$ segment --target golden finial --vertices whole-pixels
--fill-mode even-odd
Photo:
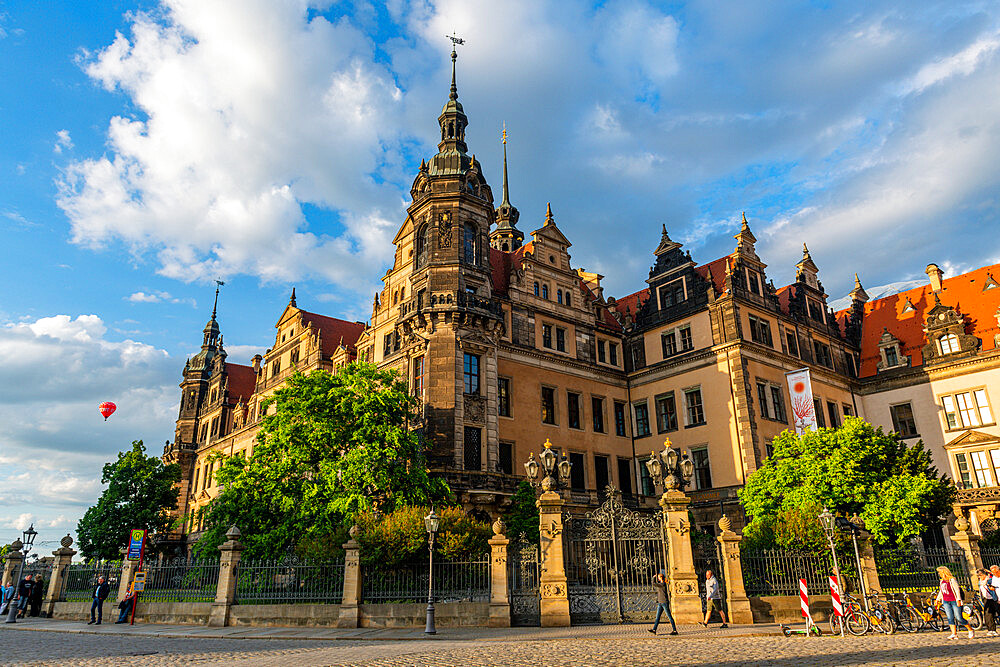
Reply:
[[[664,442],[664,447],[668,449],[672,448],[672,444],[669,438],[666,438]]]
[[[547,438],[543,446],[547,449],[551,449],[553,446],[549,439]]]
[[[747,221],[745,213],[745,212],[746,211],[742,212],[742,221],[743,225],[747,225],[748,224]]]
[[[506,141],[507,135],[506,130],[505,121],[503,122],[502,139],[502,144],[506,145]]]

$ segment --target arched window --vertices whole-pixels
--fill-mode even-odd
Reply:
[[[561,289],[557,289],[557,302],[560,304],[564,303],[563,302],[563,294]]]
[[[427,244],[428,226],[424,225],[417,232],[415,245],[416,261],[416,268],[418,269],[424,266],[427,260]]]
[[[568,290],[565,294],[565,305],[567,306],[571,306],[571,298],[570,293]]]
[[[393,296],[393,305],[394,305],[398,304],[399,298],[399,293],[398,291],[394,291]]]
[[[940,350],[941,354],[948,354],[958,352],[960,351],[959,339],[957,335],[952,332],[941,337],[939,341]]]
[[[477,234],[476,227],[471,223],[466,223],[463,227],[463,261],[468,264],[477,264],[476,259]]]
[[[539,296],[539,284],[536,280],[536,282],[534,282],[533,287],[534,296]]]
[[[547,284],[543,284],[542,287],[542,298],[548,300],[549,298],[549,289]]]

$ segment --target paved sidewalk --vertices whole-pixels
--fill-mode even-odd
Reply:
[[[471,627],[463,628],[438,628],[437,635],[426,635],[421,628],[370,628],[344,629],[320,627],[208,627],[201,625],[152,624],[140,623],[135,625],[107,623],[89,626],[86,622],[35,618],[21,619],[15,624],[0,624],[2,630],[40,631],[85,634],[185,638],[279,639],[302,640],[373,640],[396,641],[406,640],[477,641],[542,641],[555,640],[651,638],[650,624],[604,625],[575,626],[568,628],[540,628],[536,627],[494,628]],[[780,625],[737,625],[721,630],[717,624],[706,629],[698,625],[678,627],[680,635],[692,638],[719,638],[780,636]],[[670,625],[661,624],[658,635],[668,634]]]

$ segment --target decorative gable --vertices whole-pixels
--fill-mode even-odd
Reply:
[[[880,359],[877,365],[878,372],[899,368],[909,367],[911,364],[911,359],[909,355],[903,355],[901,341],[889,332],[887,328],[883,328],[883,333],[878,343],[880,355]]]
[[[978,337],[966,334],[964,317],[957,308],[941,304],[939,296],[935,293],[935,305],[927,312],[924,331],[926,343],[922,350],[924,363],[932,363],[951,359],[957,356],[963,356],[976,353],[982,342]]]
[[[952,449],[990,443],[995,443],[1000,439],[996,436],[981,432],[972,430],[967,430],[958,437],[943,446],[947,449]]]

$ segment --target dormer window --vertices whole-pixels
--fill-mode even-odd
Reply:
[[[954,353],[960,351],[959,337],[953,333],[949,333],[939,338],[939,350],[942,355]]]
[[[660,309],[665,309],[678,304],[685,300],[684,282],[682,278],[666,284],[659,288]]]
[[[899,365],[899,359],[898,346],[894,345],[884,347],[884,358],[887,367],[894,367]]]
[[[760,285],[760,280],[757,272],[749,269],[746,270],[747,282],[749,291],[760,296],[761,292]]]
[[[809,316],[813,319],[820,322],[824,322],[825,320],[822,307],[817,301],[811,299],[807,299]]]

